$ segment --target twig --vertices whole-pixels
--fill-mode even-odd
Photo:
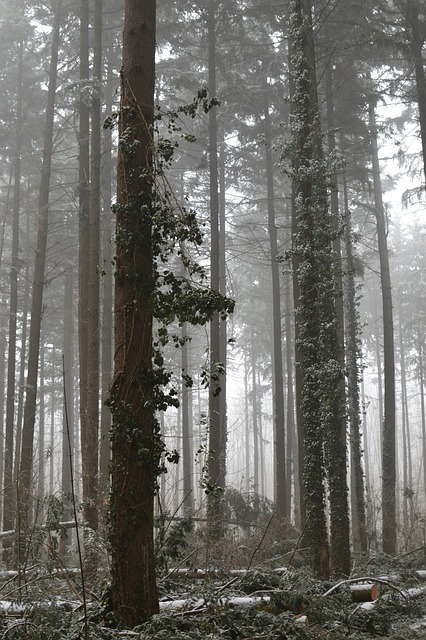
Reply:
[[[88,614],[85,587],[82,552],[79,533],[75,491],[71,441],[69,424],[67,400],[66,386],[65,363],[64,355],[62,353],[63,377],[63,384],[64,406],[65,419],[66,427],[68,450],[70,470],[71,489],[71,493],[74,519],[76,527],[76,537],[78,553],[82,590],[82,594],[84,614],[84,636],[85,640],[89,640],[88,619]]]
[[[193,555],[198,551],[198,547],[195,549],[179,563],[176,567],[172,568],[169,572],[165,577],[165,579],[167,579],[175,572]]]
[[[299,549],[305,533],[310,518],[311,512],[311,510],[307,515],[301,531],[288,563],[288,566],[291,567],[295,555]]]
[[[417,548],[403,553],[395,557],[395,561],[396,560],[402,559],[414,553],[425,550],[425,546],[424,546]]]
[[[269,520],[266,526],[259,542],[254,549],[249,561],[247,568],[247,572],[250,569],[253,562],[255,556],[257,552],[261,546],[264,540],[275,515],[275,511],[273,511]]]

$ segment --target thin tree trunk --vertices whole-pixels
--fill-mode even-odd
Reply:
[[[18,401],[16,422],[15,445],[15,459],[13,473],[13,479],[14,487],[16,488],[18,479],[20,454],[22,438],[22,427],[24,403],[25,378],[27,358],[26,359],[27,349],[27,337],[30,291],[30,269],[29,260],[26,263],[24,278],[25,281],[23,299],[22,322],[20,358],[18,390]],[[26,229],[28,238],[30,232],[29,215],[27,215],[27,220]]]
[[[209,387],[209,418],[210,422],[209,441],[209,460],[208,465],[209,483],[218,489],[209,493],[208,505],[209,535],[214,539],[218,539],[223,536],[222,491],[225,485],[225,467],[226,447],[225,416],[221,415],[222,404],[220,400],[221,386],[223,377],[218,368],[222,366],[221,359],[220,324],[219,312],[214,312],[210,324],[210,363],[211,371],[215,379],[211,379]],[[220,246],[219,221],[218,166],[218,139],[217,110],[215,106],[209,112],[209,175],[211,246],[211,281],[210,285],[213,291],[220,291]],[[216,0],[209,0],[207,25],[208,29],[208,81],[210,97],[215,97],[216,91],[216,31],[215,16]]]
[[[362,464],[361,424],[361,410],[359,392],[360,371],[358,366],[359,358],[359,322],[357,308],[355,274],[352,246],[352,231],[351,214],[349,208],[346,181],[344,185],[345,221],[344,230],[346,254],[346,307],[347,311],[346,330],[346,358],[347,380],[347,397],[350,438],[350,453],[352,536],[354,550],[363,552],[367,551],[366,525],[365,518],[365,501],[364,478]]]
[[[5,439],[4,454],[3,510],[3,530],[13,529],[15,508],[14,501],[13,465],[14,445],[14,425],[16,390],[16,344],[18,297],[18,278],[20,265],[19,254],[19,228],[20,206],[21,156],[22,104],[23,78],[23,43],[21,39],[18,46],[18,73],[16,119],[16,145],[13,172],[14,179],[13,200],[12,243],[10,278],[9,322],[8,341],[8,359],[6,405]]]
[[[419,375],[419,391],[420,395],[421,417],[422,448],[423,476],[423,485],[424,495],[426,495],[426,425],[425,406],[424,383],[423,349],[422,339],[418,335],[418,343],[417,347],[418,351]]]
[[[54,362],[53,359],[51,364],[52,368],[52,381],[50,405],[50,440],[49,447],[50,445],[49,468],[49,494],[52,495],[54,491],[54,482],[55,460],[55,422],[56,400],[55,380],[54,371]]]
[[[283,519],[289,519],[289,511],[287,502],[285,433],[284,388],[282,346],[281,303],[281,294],[279,272],[277,230],[275,220],[275,202],[273,176],[273,161],[271,148],[269,140],[265,147],[267,194],[268,229],[271,266],[272,292],[273,347],[273,383],[274,417],[275,485],[275,497],[277,516]],[[268,86],[265,81],[264,88],[264,115],[265,131],[267,138],[271,135],[271,128],[267,90]]]
[[[43,299],[47,238],[48,230],[49,196],[51,170],[55,99],[57,80],[57,73],[60,25],[60,4],[56,3],[54,11],[54,21],[52,33],[52,45],[47,102],[39,199],[38,226],[31,308],[31,320],[29,338],[28,367],[20,465],[19,488],[18,496],[20,501],[19,505],[21,530],[28,526],[28,512],[30,504],[30,496],[33,460],[34,431],[36,411],[37,384]]]
[[[79,114],[79,252],[78,279],[78,332],[79,354],[79,390],[80,412],[80,432],[83,486],[83,495],[90,500],[90,488],[86,474],[91,472],[91,458],[92,452],[87,450],[91,440],[89,433],[88,398],[88,362],[89,340],[88,328],[89,324],[89,251],[90,231],[89,222],[90,200],[90,147],[89,143],[90,131],[90,110],[87,100],[87,85],[89,81],[89,1],[81,0],[80,11],[80,53],[79,57],[80,71],[80,99],[78,108]],[[85,504],[86,515],[96,517],[89,504]]]
[[[284,277],[285,299],[284,307],[285,309],[285,324],[284,328],[285,332],[286,356],[287,386],[287,468],[286,473],[287,495],[287,505],[290,515],[291,511],[292,477],[293,478],[294,498],[293,496],[294,508],[294,518],[296,526],[300,527],[300,500],[298,478],[299,473],[298,468],[297,445],[295,429],[295,412],[294,401],[293,362],[292,358],[293,348],[292,322],[291,283],[290,273],[286,269]]]
[[[39,506],[45,495],[45,476],[47,464],[47,458],[45,448],[46,422],[46,402],[45,349],[45,342],[44,335],[42,335],[40,354],[40,361],[39,365],[40,381],[39,408],[39,423],[38,446],[38,473],[37,496],[38,505],[37,510],[38,525],[42,523],[43,515],[43,509]]]
[[[256,354],[255,347],[256,343],[253,329],[251,335],[252,336],[251,345],[251,362],[252,384],[252,414],[253,436],[253,489],[255,494],[259,493],[259,438],[258,417],[259,413],[258,408],[258,398],[259,400],[256,372]]]
[[[378,154],[377,133],[374,104],[370,101],[369,110],[369,124],[371,132],[371,142],[374,195],[379,253],[383,311],[384,374],[384,415],[382,449],[382,498],[383,520],[383,551],[391,555],[396,555],[396,464],[395,381],[394,344],[392,296],[384,205],[383,207],[380,170]]]
[[[98,528],[98,477],[99,455],[99,407],[100,385],[100,326],[99,305],[100,285],[99,281],[100,249],[100,187],[101,155],[101,112],[102,52],[102,4],[100,0],[95,0],[95,7],[93,33],[94,41],[93,68],[93,84],[91,110],[92,119],[91,144],[89,231],[89,261],[88,324],[87,389],[87,421],[86,428],[82,433],[83,473],[83,516],[87,526],[95,530]]]
[[[244,434],[245,440],[245,490],[248,495],[250,488],[250,452],[251,450],[250,435],[249,401],[249,386],[248,382],[249,374],[249,365],[247,353],[248,352],[244,351],[244,386],[245,428]]]
[[[193,477],[191,444],[193,435],[190,427],[192,422],[189,409],[189,397],[191,390],[185,383],[185,379],[183,379],[182,396],[181,408],[182,412],[182,447],[183,469],[183,506],[184,514],[188,515],[193,512],[194,506],[192,477]],[[189,376],[188,347],[187,340],[182,347],[182,372],[184,376]],[[187,337],[187,327],[185,322],[182,327],[182,337],[185,341]]]
[[[65,395],[63,404],[62,427],[62,444],[61,487],[65,508],[63,517],[67,520],[72,517],[72,510],[70,504],[72,489],[71,462],[74,456],[74,383],[73,369],[74,353],[73,297],[74,281],[72,273],[65,274],[64,299],[63,336],[63,386]],[[59,550],[61,558],[65,557],[70,540],[69,536],[61,536]]]

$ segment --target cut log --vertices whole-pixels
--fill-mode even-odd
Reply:
[[[352,597],[355,602],[364,602],[373,601],[377,599],[378,595],[378,585],[375,583],[363,583],[359,584],[354,584],[350,585],[350,589]]]

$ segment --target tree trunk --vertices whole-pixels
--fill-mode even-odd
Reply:
[[[209,460],[208,464],[209,478],[209,484],[216,488],[209,493],[208,506],[209,534],[214,540],[221,538],[223,533],[222,499],[225,482],[226,436],[225,426],[226,426],[225,416],[221,415],[222,404],[220,398],[222,379],[221,367],[220,318],[217,311],[212,314],[210,325],[210,365],[213,376],[210,381],[209,390],[209,418],[210,422],[209,439]],[[220,291],[220,252],[219,219],[218,168],[218,141],[217,108],[213,107],[209,112],[209,175],[211,246],[211,290]],[[210,97],[215,97],[216,91],[216,33],[215,14],[216,0],[209,0],[208,7],[208,81]]]
[[[16,342],[18,299],[19,249],[20,186],[21,174],[21,139],[22,117],[23,65],[23,43],[21,39],[18,46],[18,73],[16,119],[16,146],[13,167],[14,184],[13,197],[12,244],[10,278],[9,322],[8,341],[8,357],[6,407],[4,458],[3,509],[3,530],[13,529],[14,519],[15,502],[14,498],[15,488],[13,481],[14,429],[16,386]]]
[[[420,130],[420,134],[422,145],[422,151],[424,178],[426,183],[426,74],[425,74],[423,53],[425,40],[424,23],[420,18],[420,2],[417,0],[406,0],[406,30],[410,49],[415,71],[415,80],[419,113]]]
[[[253,489],[255,494],[259,493],[259,436],[258,417],[259,413],[258,406],[258,399],[259,399],[257,386],[256,369],[256,343],[254,331],[252,329],[251,336],[251,362],[252,384],[252,415],[253,437]]]
[[[40,502],[45,495],[45,479],[47,462],[48,458],[45,454],[46,449],[45,445],[46,427],[46,397],[45,356],[45,338],[43,331],[41,343],[39,368],[40,382],[39,407],[38,462],[38,472],[37,495],[37,500]],[[42,523],[42,511],[38,506],[37,511],[37,516],[38,524]]]
[[[298,478],[299,474],[298,465],[296,435],[295,431],[293,373],[293,361],[292,357],[293,347],[292,320],[291,287],[291,280],[289,271],[286,269],[284,278],[285,296],[285,333],[286,355],[287,385],[287,468],[286,473],[287,495],[287,506],[289,514],[291,514],[291,504],[292,478],[293,476],[294,498],[294,517],[296,526],[300,527],[300,502]]]
[[[98,477],[99,455],[99,406],[100,384],[100,365],[99,361],[100,345],[99,297],[100,293],[99,273],[100,257],[100,188],[101,156],[101,93],[102,71],[102,5],[100,0],[95,0],[93,35],[94,41],[93,66],[93,82],[91,112],[92,117],[89,216],[89,249],[88,332],[87,379],[87,419],[86,428],[82,433],[83,471],[83,516],[89,528],[98,529]]]
[[[69,505],[72,492],[72,460],[74,453],[74,379],[73,371],[74,355],[73,297],[74,281],[72,273],[65,274],[64,299],[63,334],[63,385],[65,397],[63,404],[62,431],[62,442],[61,489],[65,506],[64,513],[65,521],[72,518],[72,510]],[[61,536],[59,549],[61,557],[64,558],[69,544],[69,536]]]
[[[100,462],[99,467],[101,491],[108,495],[109,485],[110,441],[111,415],[106,402],[108,398],[112,375],[112,350],[113,336],[112,315],[111,311],[113,307],[113,285],[112,264],[113,252],[112,248],[113,240],[112,217],[111,209],[112,199],[112,133],[111,129],[105,129],[104,135],[102,186],[103,208],[102,241],[103,254],[102,261],[103,268],[102,289],[102,336],[101,365],[102,393],[101,424]],[[106,86],[107,90],[106,113],[111,113],[113,109],[113,63],[109,55],[107,63],[107,77]],[[111,51],[112,47],[105,49]]]
[[[424,384],[423,350],[422,337],[418,336],[418,346],[417,344],[419,363],[419,387],[421,411],[421,423],[422,445],[423,476],[423,488],[425,496],[426,494],[426,424],[425,407]]]
[[[305,525],[306,540],[311,550],[311,559],[314,570],[325,578],[329,572],[329,562],[325,514],[324,474],[327,474],[330,503],[330,542],[332,569],[334,573],[348,575],[350,571],[349,528],[346,477],[346,450],[342,436],[342,407],[340,387],[343,373],[340,365],[335,298],[334,263],[331,247],[333,225],[328,206],[327,181],[328,168],[324,163],[316,86],[315,58],[310,1],[294,0],[291,5],[291,96],[292,106],[291,119],[290,172],[294,183],[295,225],[294,248],[298,261],[296,277],[298,286],[298,340],[300,355],[300,365],[303,378],[301,394],[304,437],[304,479],[306,512]]]
[[[90,487],[87,475],[91,469],[91,461],[92,451],[87,451],[91,441],[89,433],[88,400],[88,361],[89,339],[88,329],[89,321],[89,248],[90,230],[89,226],[90,192],[89,182],[90,176],[90,150],[89,146],[90,128],[90,111],[87,99],[87,85],[89,81],[89,3],[85,0],[81,0],[80,11],[80,97],[78,109],[79,113],[79,255],[78,278],[78,331],[79,353],[79,384],[80,406],[80,432],[83,484],[83,496],[89,501],[85,506],[85,517],[89,517],[94,513],[90,507]]]
[[[265,132],[268,140],[265,149],[267,192],[268,229],[271,267],[272,290],[273,349],[273,389],[274,411],[275,489],[276,512],[279,518],[289,520],[289,511],[287,501],[285,428],[283,363],[282,350],[281,301],[281,295],[279,271],[277,230],[275,222],[275,209],[273,175],[273,161],[270,143],[271,129],[267,91],[268,87],[265,75],[264,94],[264,116]]]
[[[192,451],[191,445],[193,440],[192,425],[192,417],[190,414],[190,408],[189,397],[191,390],[186,384],[183,378],[182,397],[181,405],[182,413],[182,450],[183,482],[183,498],[182,502],[185,515],[189,515],[193,512],[194,506],[193,486]],[[188,356],[188,345],[186,341],[182,347],[182,373],[187,376],[190,375]],[[185,322],[182,327],[182,337],[184,340],[187,336],[187,326]]]
[[[244,351],[244,405],[245,427],[244,431],[245,451],[245,462],[244,466],[245,472],[245,490],[248,495],[250,488],[250,467],[251,469],[250,460],[251,456],[250,454],[251,450],[250,433],[249,402],[249,386],[248,382],[249,378],[249,364],[247,351]]]
[[[151,299],[153,289],[152,222],[152,130],[154,114],[156,0],[126,0],[123,39],[123,59],[121,75],[121,101],[119,131],[120,139],[117,174],[115,307],[115,343],[114,376],[111,388],[110,401],[113,420],[111,474],[110,531],[113,610],[118,621],[131,628],[159,611],[156,583],[153,536],[153,517],[154,495],[161,447],[153,407],[153,390],[152,337],[153,321]]]
[[[380,276],[382,292],[383,318],[384,370],[384,415],[382,449],[382,498],[383,520],[383,551],[391,555],[396,555],[396,454],[395,391],[394,338],[392,297],[384,206],[383,205],[377,139],[377,130],[375,118],[375,105],[370,101],[369,108],[369,124],[371,132],[371,142],[374,196],[380,266]]]
[[[54,22],[52,32],[52,47],[50,64],[42,163],[39,196],[38,227],[32,295],[26,392],[23,426],[18,492],[21,530],[25,530],[28,525],[33,458],[34,431],[36,411],[37,386],[41,325],[43,306],[43,296],[49,211],[49,196],[51,169],[54,116],[60,29],[60,3],[57,2],[54,9]]]
[[[351,215],[348,204],[346,181],[344,187],[344,198],[346,214],[344,227],[346,256],[346,293],[345,298],[347,314],[346,319],[346,359],[347,381],[347,398],[350,440],[350,453],[352,536],[354,551],[367,552],[366,524],[365,519],[365,502],[364,479],[362,463],[361,422],[361,411],[359,391],[360,373],[358,365],[360,348],[359,329],[359,317],[357,309],[357,299],[355,277],[355,270],[352,247],[352,230]]]

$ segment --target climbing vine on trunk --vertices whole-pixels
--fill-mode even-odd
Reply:
[[[200,108],[207,113],[217,101],[208,99],[206,90],[201,90],[192,103],[166,113],[153,109],[150,116],[143,103],[137,101],[135,93],[123,87],[122,91],[128,100],[122,100],[120,112],[108,119],[106,126],[114,126],[114,120],[119,119],[119,163],[117,203],[114,208],[117,222],[116,240],[115,367],[109,402],[112,414],[112,482],[110,512],[110,537],[112,553],[112,585],[114,612],[119,620],[133,626],[158,610],[155,576],[153,540],[153,499],[157,486],[157,477],[163,470],[164,459],[174,462],[178,459],[176,452],[166,452],[156,416],[157,412],[179,404],[177,388],[172,384],[172,373],[165,362],[164,349],[169,342],[178,347],[186,343],[180,328],[173,332],[169,327],[184,324],[205,325],[216,311],[225,316],[233,310],[233,301],[210,288],[205,270],[191,258],[189,246],[202,244],[203,236],[194,211],[178,203],[168,182],[167,171],[172,162],[180,135],[191,142],[193,136],[181,134],[181,119],[186,116],[194,118]],[[183,372],[183,384],[191,386],[192,380]]]

